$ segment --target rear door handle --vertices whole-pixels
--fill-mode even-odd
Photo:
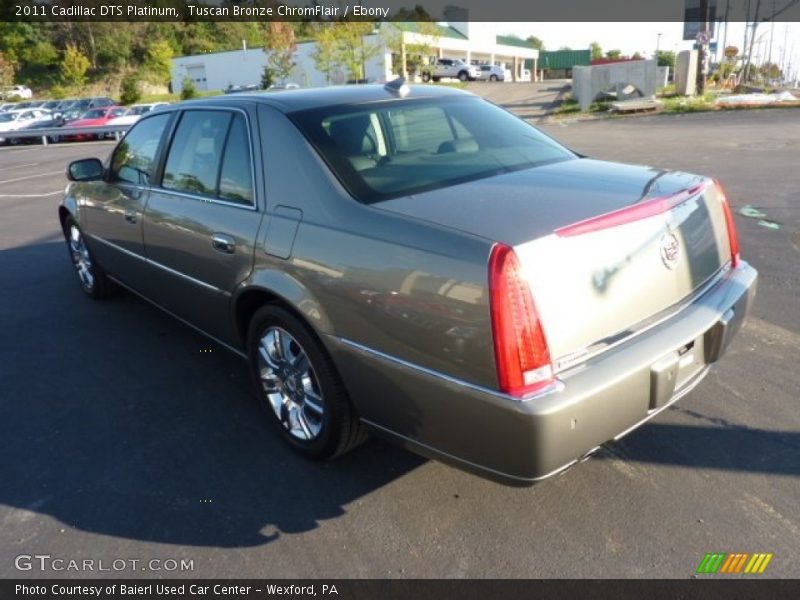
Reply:
[[[219,233],[214,233],[212,236],[212,245],[215,250],[232,255],[235,251],[235,241],[231,236]]]
[[[124,219],[128,222],[134,224],[137,222],[137,214],[135,211],[131,210],[126,210],[124,214]]]

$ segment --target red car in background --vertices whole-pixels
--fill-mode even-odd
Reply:
[[[68,124],[69,128],[94,127],[100,127],[106,125],[110,120],[123,115],[128,109],[121,106],[107,106],[105,107],[94,108],[85,112],[79,119]],[[104,138],[105,134],[89,133],[64,136],[62,139],[66,141],[97,140]]]

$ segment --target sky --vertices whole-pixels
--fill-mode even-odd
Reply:
[[[543,40],[547,50],[556,50],[563,46],[579,49],[588,48],[591,42],[597,41],[604,51],[618,48],[625,56],[638,52],[649,57],[656,49],[677,51],[691,49],[692,42],[682,40],[683,22],[648,22],[617,23],[577,22],[555,23],[531,22],[510,23],[496,23],[497,34],[516,34],[524,38],[534,34]],[[786,38],[787,54],[791,54],[795,78],[800,70],[800,22],[783,23],[777,22],[772,33],[772,62],[779,63],[783,45]],[[753,56],[763,55],[765,61],[767,57],[772,23],[760,23],[757,30]],[[744,23],[729,23],[726,45],[735,45],[741,50],[743,45]],[[724,34],[723,29],[717,35],[721,52]]]

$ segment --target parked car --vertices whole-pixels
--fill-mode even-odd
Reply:
[[[20,127],[19,131],[30,131],[33,133],[40,129],[49,129],[63,127],[65,124],[65,117],[60,113],[51,112],[43,118],[32,121]],[[42,136],[37,137],[23,138],[18,138],[13,142],[24,144],[37,144],[42,142]],[[48,141],[54,143],[60,141],[61,136],[51,134],[46,136]]]
[[[17,109],[0,113],[0,144],[5,143],[8,139],[1,136],[2,132],[7,132],[16,131],[35,122],[49,118],[49,112],[41,109]]]
[[[481,72],[479,67],[468,63],[460,59],[454,59],[444,58],[437,60],[435,64],[431,67],[424,69],[422,73],[422,79],[426,82],[432,80],[436,82],[443,78],[456,78],[462,81],[473,81],[479,78]]]
[[[133,105],[127,109],[125,113],[108,121],[107,125],[131,125],[144,115],[153,110],[162,106],[168,106],[168,103],[164,102],[154,102],[156,103],[137,104]]]
[[[505,81],[505,71],[502,67],[494,65],[480,65],[480,73],[477,80],[486,81]]]
[[[80,128],[101,127],[106,125],[113,119],[121,116],[128,110],[124,107],[118,106],[104,106],[104,107],[92,109],[86,112],[78,119],[68,124],[72,128]],[[101,139],[106,136],[104,134],[92,133],[84,134],[73,134],[61,137],[65,141],[75,141]]]
[[[33,97],[31,89],[26,86],[22,85],[14,85],[4,89],[0,95],[4,98],[12,98],[17,97],[23,99],[29,99]]]
[[[0,105],[0,113],[8,111],[13,109],[16,107],[16,103],[3,103],[1,104]]]
[[[692,390],[721,357],[742,324],[754,295],[757,272],[740,258],[732,210],[719,183],[701,175],[583,158],[506,111],[467,92],[435,86],[400,86],[351,86],[214,97],[173,105],[143,116],[127,133],[106,162],[85,158],[67,166],[71,183],[57,212],[82,291],[99,300],[119,285],[130,288],[246,359],[268,418],[289,445],[307,457],[327,460],[357,445],[367,428],[421,453],[507,483],[528,484],[561,471],[652,418]]]
[[[229,85],[229,87],[224,90],[224,93],[227,94],[239,93],[249,91],[257,91],[261,89],[261,86],[257,84],[248,84],[244,85]],[[274,86],[270,86],[270,90],[271,88]]]
[[[272,84],[268,87],[268,91],[278,91],[294,89],[298,89],[302,86],[296,83],[291,82],[287,83]]]
[[[67,110],[74,109],[85,111],[94,108],[98,108],[110,106],[114,106],[116,103],[111,99],[107,97],[94,97],[92,98],[87,98],[75,100],[70,104],[64,108]]]

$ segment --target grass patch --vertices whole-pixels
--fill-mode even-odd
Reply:
[[[712,94],[708,93],[702,96],[687,97],[675,95],[660,98],[663,103],[661,112],[670,113],[687,113],[708,111],[717,109],[717,105],[714,102],[716,96]]]
[[[566,94],[561,104],[550,114],[560,116],[578,114],[586,114],[602,112],[609,110],[610,106],[610,101],[601,101],[593,102],[587,111],[581,111],[579,104],[571,94]]]

